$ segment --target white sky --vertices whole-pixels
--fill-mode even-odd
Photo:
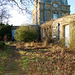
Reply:
[[[12,14],[12,18],[10,18],[10,24],[12,24],[16,26],[17,25],[30,24],[32,24],[32,19],[28,16],[30,15],[25,14],[23,15],[22,13],[18,14],[18,10],[16,10],[15,6],[12,11],[12,8],[10,13]],[[68,4],[71,5],[71,14],[75,13],[75,0],[68,0]],[[29,18],[30,18],[30,19],[29,20]]]
[[[14,10],[12,10],[11,13],[13,17],[14,18],[10,18],[10,20],[11,24],[16,25],[26,24],[29,23],[28,20],[26,13],[25,15],[21,14],[18,14],[18,12]]]
[[[27,15],[27,14],[18,13],[20,12],[14,8],[12,9],[15,9],[10,11],[10,12],[12,16],[12,18],[10,18],[10,24],[12,24],[16,26],[17,25],[30,24],[32,23],[32,20],[29,20],[28,16]]]
[[[71,5],[70,10],[71,10],[71,14],[75,13],[75,0],[68,0],[68,4]]]

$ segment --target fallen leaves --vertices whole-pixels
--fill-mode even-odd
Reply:
[[[52,45],[52,44],[46,47],[42,47],[42,45],[37,44],[37,47],[33,46],[35,47],[27,47],[27,50],[26,47],[25,48],[24,44],[23,42],[21,46],[21,43],[19,43],[19,45],[15,43],[16,44],[12,44],[12,47],[11,47],[13,51],[11,53],[10,52],[8,56],[9,58],[7,60],[8,64],[5,64],[8,66],[9,65],[10,68],[9,69],[11,68],[11,70],[15,69],[17,70],[18,66],[21,70],[22,69],[21,75],[25,75],[24,74],[28,75],[32,74],[35,75],[39,74],[37,75],[65,75],[63,74],[68,75],[73,75],[75,70],[75,55],[74,53],[69,51],[66,49],[66,50],[63,48],[56,45]],[[61,56],[61,50],[64,50],[64,54],[63,52]],[[24,47],[20,48],[19,47],[21,47],[22,46]],[[15,66],[17,67],[16,69],[15,67]],[[15,47],[13,47],[14,45]],[[18,48],[17,46],[18,46],[19,46]],[[16,49],[16,51],[14,50]],[[16,63],[16,65],[14,64]],[[17,47],[17,50],[16,48]],[[10,63],[12,64],[9,64]]]

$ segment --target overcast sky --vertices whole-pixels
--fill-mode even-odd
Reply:
[[[16,8],[12,8],[15,10],[11,10],[12,18],[10,20],[10,24],[17,25],[28,24],[32,24],[32,20],[29,15],[25,14],[23,15],[22,13],[18,14],[18,10]],[[71,5],[70,10],[71,11],[70,14],[71,14],[75,13],[75,0],[68,0],[68,4]]]

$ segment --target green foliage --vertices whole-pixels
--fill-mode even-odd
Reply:
[[[0,42],[0,48],[2,48],[6,45],[5,44],[4,42]]]
[[[35,30],[29,27],[22,26],[20,27],[17,29],[16,30],[17,35],[16,33],[15,37],[15,40],[20,41],[29,42],[34,41],[38,39],[38,30]]]
[[[4,38],[5,34],[8,38],[8,40],[10,40],[12,35],[11,30],[12,28],[13,27],[8,24],[4,25],[6,24],[0,23],[0,40],[4,40]]]
[[[3,72],[4,71],[6,67],[5,66],[6,63],[5,62],[6,59],[8,59],[8,57],[10,50],[11,50],[9,46],[6,46],[6,50],[5,48],[2,50],[0,50],[0,72]],[[0,49],[2,45],[2,47],[6,44],[4,42],[0,42]]]

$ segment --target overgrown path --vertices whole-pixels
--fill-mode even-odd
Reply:
[[[75,53],[74,53],[70,51],[66,48],[62,48],[59,46],[50,44],[48,47],[43,47],[40,45],[39,47],[38,45],[34,46],[31,47],[31,46],[26,47],[24,43],[13,43],[15,44],[11,44],[10,50],[11,49],[8,55],[8,57],[5,61],[5,69],[3,74],[1,75],[74,75],[75,73]],[[64,49],[64,53],[63,51]]]
[[[15,48],[17,47],[13,47],[11,46],[10,48],[11,50],[8,55],[7,60],[5,62],[5,71],[4,75],[21,75],[21,74],[20,71],[21,73],[21,68],[19,66],[19,62],[18,62],[20,58],[20,54],[18,53],[18,49]]]

